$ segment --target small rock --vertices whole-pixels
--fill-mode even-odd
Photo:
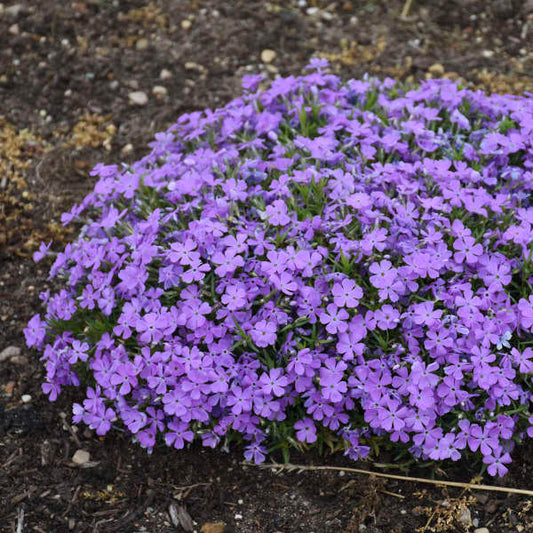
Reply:
[[[142,51],[142,50],[146,50],[149,46],[150,43],[149,43],[148,39],[144,38],[142,38],[137,41],[135,46],[137,50]]]
[[[181,21],[181,26],[183,30],[188,30],[191,28],[192,24],[192,23],[190,20],[186,19]]]
[[[492,58],[494,56],[495,52],[491,50],[483,50],[482,52],[482,56],[485,58]]]
[[[6,7],[5,9],[5,14],[9,16],[10,17],[15,18],[19,16],[19,15],[23,10],[24,9],[22,4],[16,4]]]
[[[125,155],[127,155],[133,152],[133,145],[130,143],[128,143],[122,148],[121,153]]]
[[[174,503],[171,503],[168,510],[173,525],[177,528],[178,528],[180,523],[177,511],[177,509]]]
[[[243,519],[243,515],[239,514],[235,514],[234,516],[235,520],[241,520]]]
[[[90,459],[90,453],[84,450],[80,449],[73,454],[72,460],[75,464],[82,465],[87,463]]]
[[[18,347],[14,346],[9,346],[0,352],[0,362],[2,362],[11,359],[20,355],[22,350]]]
[[[178,515],[180,524],[183,529],[188,532],[192,532],[194,529],[193,521],[190,515],[187,511],[185,507],[180,505],[177,510]]]
[[[21,399],[23,403],[27,403],[31,402],[32,398],[32,396],[28,394],[25,394],[21,396]]]
[[[466,527],[470,527],[472,524],[471,512],[467,507],[463,508],[458,518],[461,523]]]
[[[4,387],[4,392],[7,396],[11,396],[13,393],[13,391],[15,386],[15,382],[13,381],[8,381]]]
[[[490,533],[488,528],[484,527],[482,527],[474,530],[474,533]]]
[[[205,67],[195,62],[189,61],[184,64],[184,68],[187,70],[195,70],[201,72],[205,71]]]
[[[224,533],[225,527],[226,524],[222,522],[214,522],[216,523],[207,522],[202,525],[201,529],[201,533]]]
[[[12,35],[18,35],[20,31],[19,28],[18,24],[14,24],[9,27],[8,32]]]
[[[146,105],[148,101],[148,97],[145,92],[141,91],[134,91],[128,94],[130,104],[141,106],[142,106]]]
[[[274,50],[268,49],[266,49],[261,52],[261,61],[266,64],[272,63],[275,59],[277,54]]]
[[[439,63],[436,63],[431,65],[428,69],[428,70],[432,75],[437,76],[442,76],[445,72],[443,65]]]
[[[15,356],[10,359],[10,362],[13,364],[20,366],[25,366],[29,364],[29,361],[27,357],[20,355],[22,356]]]
[[[75,529],[76,522],[73,518],[69,518],[68,521],[68,527],[69,531],[71,531]]]
[[[159,76],[161,80],[166,80],[172,78],[172,73],[167,69],[162,69]]]
[[[152,93],[159,99],[163,98],[164,97],[168,94],[168,91],[166,87],[162,86],[154,86],[152,90]]]

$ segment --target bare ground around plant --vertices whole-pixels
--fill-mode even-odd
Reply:
[[[196,446],[181,452],[158,447],[150,457],[118,431],[102,440],[87,429],[70,427],[70,407],[77,391],[68,392],[50,404],[39,389],[44,374],[38,354],[25,348],[22,330],[29,318],[41,309],[38,294],[48,286],[46,265],[33,265],[31,256],[41,240],[54,240],[56,250],[73,235],[60,225],[60,215],[95,185],[89,171],[97,163],[132,162],[145,155],[155,133],[169,127],[183,112],[218,107],[238,95],[242,75],[261,72],[271,79],[278,75],[299,74],[312,56],[328,57],[333,71],[346,79],[370,75],[414,81],[430,77],[449,77],[486,91],[520,94],[533,89],[533,1],[504,0],[414,0],[402,18],[403,0],[287,0],[283,1],[233,0],[73,1],[11,0],[0,5],[0,482],[0,532],[147,532],[196,531],[206,533],[291,533],[471,531],[485,526],[491,533],[533,531],[533,499],[515,494],[462,490],[335,471],[282,472],[242,465],[242,450],[212,451]],[[497,482],[506,487],[533,489],[533,445],[517,448],[509,475]],[[341,456],[319,457],[313,454],[291,457],[295,463],[351,467],[395,473],[378,465],[394,461],[386,456],[355,465]],[[474,465],[445,464],[435,477],[468,482],[478,474]],[[89,451],[88,461],[81,465],[71,460],[77,450]],[[417,469],[409,474],[427,476],[431,473]]]

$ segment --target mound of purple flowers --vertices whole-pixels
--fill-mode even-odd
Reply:
[[[532,399],[533,349],[533,97],[487,96],[444,80],[426,82],[417,90],[405,91],[391,79],[342,82],[326,72],[326,62],[314,60],[308,76],[280,78],[263,90],[258,75],[243,79],[244,95],[220,109],[187,114],[151,144],[151,154],[129,167],[97,166],[93,172],[100,178],[92,192],[62,220],[84,223],[78,238],[55,257],[50,276],[64,279],[60,292],[40,295],[47,307],[43,318],[36,314],[25,331],[28,344],[42,350],[47,379],[42,388],[53,402],[64,386],[85,386],[86,398],[73,406],[74,422],[84,422],[102,436],[113,427],[125,429],[148,451],[160,440],[179,449],[197,437],[207,446],[224,445],[232,439],[245,440],[245,458],[261,463],[270,450],[326,445],[355,459],[367,456],[373,442],[390,442],[419,459],[456,460],[469,451],[486,463],[490,475],[504,475],[514,443],[533,435]],[[43,244],[35,259],[51,253]]]

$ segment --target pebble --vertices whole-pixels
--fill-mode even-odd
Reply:
[[[492,58],[494,56],[495,52],[491,50],[483,50],[482,52],[482,56],[486,58]]]
[[[127,143],[121,150],[121,153],[125,155],[127,155],[133,152],[134,147],[133,146],[131,143]]]
[[[159,76],[161,80],[166,80],[172,78],[172,73],[167,69],[162,69]]]
[[[10,359],[10,362],[15,365],[21,366],[25,366],[29,364],[29,361],[27,357],[20,355],[22,356],[15,356]]]
[[[21,4],[15,4],[5,8],[5,9],[4,13],[10,17],[15,18],[21,13],[23,9],[23,5]]]
[[[146,105],[148,101],[148,97],[145,92],[141,91],[134,91],[128,94],[128,96],[130,104],[142,106]]]
[[[25,394],[21,396],[21,399],[23,403],[27,403],[31,402],[32,398],[32,396],[28,394]]]
[[[191,28],[192,24],[192,23],[190,20],[186,19],[181,21],[181,26],[183,30],[188,30]]]
[[[162,86],[154,86],[152,90],[152,92],[157,98],[161,98],[165,97],[168,93],[168,91],[166,87]]]
[[[432,75],[438,76],[442,76],[445,72],[443,65],[439,63],[434,63],[436,64],[431,65],[428,70]]]
[[[266,64],[272,63],[275,59],[277,54],[274,50],[268,49],[264,49],[261,53],[261,61]]]
[[[14,24],[9,27],[8,32],[12,35],[18,35],[20,32],[18,24]]]
[[[205,67],[195,62],[189,61],[184,64],[184,68],[187,70],[195,70],[201,72],[205,71]]]
[[[148,39],[144,38],[142,38],[137,41],[135,46],[137,50],[142,51],[142,50],[146,50],[149,46],[150,43],[149,43]]]
[[[79,449],[74,453],[72,457],[72,461],[76,464],[81,465],[86,464],[90,459],[90,453],[85,450]]]
[[[222,522],[207,522],[202,525],[201,529],[201,533],[224,533],[225,528],[226,524]]]
[[[468,527],[472,525],[472,521],[471,514],[470,510],[468,508],[464,508],[459,516],[459,521],[464,525],[462,526]]]
[[[234,516],[235,520],[241,520],[243,519],[243,515],[239,514],[235,514]]]
[[[0,362],[2,362],[11,359],[20,355],[22,350],[18,347],[14,346],[8,346],[0,352]]]
[[[474,530],[474,533],[490,533],[488,528],[484,527],[482,527]]]

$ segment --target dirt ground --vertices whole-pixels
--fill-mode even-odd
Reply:
[[[533,0],[414,0],[402,18],[403,0],[286,0],[282,1],[232,0],[77,1],[7,0],[0,8],[0,532],[146,532],[195,531],[206,533],[331,533],[443,531],[516,532],[533,531],[533,499],[510,493],[468,491],[359,475],[345,471],[275,471],[242,465],[242,450],[212,451],[195,446],[179,453],[162,447],[149,456],[118,432],[102,440],[85,428],[72,428],[68,421],[76,390],[49,404],[39,390],[43,374],[37,354],[25,348],[21,328],[40,307],[38,295],[47,286],[45,265],[34,265],[30,258],[40,241],[54,239],[56,250],[71,236],[60,224],[60,214],[94,187],[90,169],[98,162],[131,162],[143,156],[153,135],[171,125],[184,112],[219,106],[238,94],[241,76],[262,71],[268,76],[299,74],[313,54],[329,58],[334,71],[346,79],[368,74],[410,80],[445,76],[490,91],[520,93],[533,90]],[[529,443],[516,451],[511,471],[499,485],[533,490],[533,446]],[[398,474],[371,462],[354,464],[341,457],[293,456],[293,463],[361,468]],[[468,482],[478,474],[467,465],[443,465],[449,479]],[[76,450],[89,451],[90,460],[81,466],[71,460]],[[420,470],[408,474],[426,477],[430,473]]]

